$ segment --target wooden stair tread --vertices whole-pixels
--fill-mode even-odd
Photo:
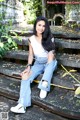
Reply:
[[[28,38],[30,37],[23,36],[15,37],[17,36],[12,36],[13,40],[19,45],[26,45],[27,47],[28,43]]]
[[[55,37],[57,37],[62,38],[60,37],[64,38],[68,38],[69,40],[69,38],[74,39],[80,39],[80,31],[79,30],[77,31],[72,29],[68,27],[62,26],[51,26],[50,29],[51,27],[51,31]]]
[[[2,61],[0,62],[0,66],[1,70],[0,68],[0,73],[8,76],[16,78],[20,80],[21,78],[19,74],[20,73],[25,69],[25,65],[16,64],[11,62],[8,62],[8,63],[4,61]],[[66,75],[65,77],[61,77],[64,75],[65,71],[61,70],[56,70],[58,71],[55,71],[53,75],[52,82],[53,86],[52,84],[53,88],[55,86],[61,86],[65,88],[66,87],[73,89],[74,89],[74,84],[76,84],[76,81],[73,79],[72,79],[70,75]],[[42,75],[43,74],[39,75],[36,79],[37,81],[41,80]],[[77,76],[74,76],[78,79],[79,79],[79,75],[76,71]]]
[[[58,39],[60,38],[55,38],[55,42],[57,47],[59,48],[60,47],[65,48],[76,49],[80,49],[80,39],[78,40],[65,39],[62,38]]]
[[[78,99],[74,97],[74,91],[64,90],[59,88],[55,88],[51,90],[51,91],[46,98],[47,99],[41,100],[39,97],[39,89],[38,91],[37,86],[33,86],[35,87],[32,87],[32,100],[33,104],[35,104],[47,109],[50,111],[53,111],[51,112],[56,113],[63,116],[73,118],[80,118],[80,106],[79,101]],[[1,76],[0,79],[0,95],[6,96],[6,97],[17,100],[19,96],[19,91],[20,81],[15,80],[5,76]]]
[[[41,120],[39,119],[44,120],[53,120],[51,119],[60,120],[68,120],[66,118],[59,116],[49,112],[49,111],[44,110],[46,109],[41,109],[41,108],[35,105],[33,105],[33,106],[26,109],[26,113],[24,114],[15,114],[10,111],[10,109],[11,107],[16,105],[15,102],[16,101],[10,100],[7,98],[3,98],[5,97],[0,96],[0,104],[1,102],[0,107],[0,112],[4,112],[5,110],[5,112],[4,115],[6,114],[5,113],[8,113],[8,116],[7,115],[6,117],[4,116],[2,116],[3,118],[1,120],[4,118],[7,119],[7,118],[8,117],[8,119],[10,120],[14,120],[15,117],[15,120],[18,120],[16,119],[21,120]],[[0,117],[1,119],[1,116]]]
[[[1,67],[0,72],[2,74],[4,74],[9,76],[13,76],[15,74],[13,73],[18,73],[18,74],[25,69],[26,66],[24,65],[19,64],[5,61],[0,61],[0,69]]]
[[[2,57],[6,58],[9,58],[22,60],[27,60],[28,58],[28,51],[22,50],[13,50],[6,52],[6,54]]]
[[[57,47],[67,48],[76,49],[80,49],[80,39],[76,40],[74,38],[74,40],[62,38],[55,38],[55,42]],[[19,45],[24,45],[28,46],[28,38],[30,37],[20,36],[20,38],[22,40],[18,40],[20,39],[14,36],[13,37],[14,41]]]
[[[80,37],[80,31],[72,30],[72,29],[68,27],[69,28],[62,26],[52,26],[54,27],[50,27],[52,34],[56,37],[70,38],[71,38],[74,39],[72,38],[79,39]],[[14,29],[16,30],[10,30],[9,34],[14,35],[12,32],[14,32],[18,34],[19,35],[24,36],[28,36],[32,35],[32,28],[29,32],[29,30],[22,30],[18,29],[20,30]]]
[[[79,55],[73,54],[67,54],[65,53],[61,54],[63,53],[58,53],[56,56],[57,59],[59,64],[64,64],[62,65],[73,67],[80,68],[80,55],[78,54]],[[22,50],[13,50],[6,52],[6,54],[2,57],[6,58],[15,59],[22,60],[26,60],[27,62],[28,58],[28,51]]]
[[[77,54],[68,54],[65,53],[61,54],[57,54],[57,59],[59,62],[59,64],[63,64],[64,66],[68,66],[78,68],[80,68],[80,54],[76,55]]]
[[[20,36],[28,36],[32,35],[33,31],[32,33],[32,30],[24,30],[18,29],[20,30],[15,29],[14,30],[10,30],[9,33],[10,35],[15,36],[15,34],[13,33],[15,33]]]

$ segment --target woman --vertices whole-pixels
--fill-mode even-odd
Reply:
[[[18,101],[18,105],[14,107],[11,107],[11,111],[17,113],[25,113],[26,106],[27,107],[31,106],[31,90],[30,85],[36,77],[42,73],[43,73],[43,76],[40,82],[39,83],[38,87],[40,90],[40,95],[39,95],[41,99],[43,99],[47,96],[47,92],[51,91],[50,90],[50,86],[51,80],[53,73],[56,68],[57,64],[57,61],[55,57],[55,49],[54,38],[52,36],[50,29],[49,24],[46,18],[41,16],[37,18],[34,24],[33,34],[29,39],[29,50],[28,63],[26,68],[21,74],[22,78],[20,92],[20,96]],[[33,65],[32,65],[34,58],[35,60],[35,61]]]

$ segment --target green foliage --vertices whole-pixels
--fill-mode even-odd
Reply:
[[[13,38],[9,33],[9,31],[12,27],[12,21],[8,21],[10,22],[7,24],[1,22],[3,21],[5,17],[5,13],[1,13],[0,16],[0,59],[5,53],[6,52],[9,50],[13,49],[17,49],[17,45],[13,39]],[[35,17],[41,15],[41,11],[42,7],[41,0],[21,0],[22,4],[23,2],[24,8],[24,14],[26,17],[26,19],[27,23],[32,24],[33,24],[35,19],[37,18]],[[20,39],[16,33],[15,32],[11,33],[14,34],[20,41]],[[4,1],[5,0],[0,0],[0,2]]]
[[[0,2],[1,2],[5,0],[0,0]]]
[[[41,7],[42,3],[41,5],[41,0],[29,0],[25,1],[27,0],[22,0],[22,2],[24,6],[24,14],[26,17],[28,25],[29,24],[33,24],[35,19],[37,18],[35,17],[41,15],[42,5]]]
[[[9,35],[9,30],[11,26],[12,28],[12,23],[10,20],[8,24],[3,23],[3,17],[1,13],[0,15],[0,22],[1,20],[0,25],[0,59],[5,53],[6,52],[11,49],[16,49],[17,47],[17,45],[10,34]]]

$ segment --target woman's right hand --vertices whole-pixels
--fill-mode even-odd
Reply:
[[[20,73],[21,77],[25,74],[27,73],[27,75],[30,71],[30,66],[28,66],[21,74]]]

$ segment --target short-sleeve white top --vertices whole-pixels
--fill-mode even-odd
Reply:
[[[43,47],[36,39],[35,35],[32,35],[29,39],[31,43],[32,48],[33,48],[34,55],[37,57],[48,57],[48,53]]]

